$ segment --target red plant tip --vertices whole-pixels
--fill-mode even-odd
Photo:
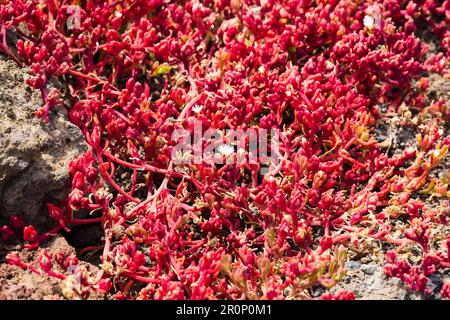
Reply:
[[[52,255],[54,256],[53,257],[57,263],[61,266],[64,266],[64,262],[66,258],[66,254],[62,251],[58,251]]]
[[[26,265],[18,255],[13,253],[8,253],[6,257],[6,260],[8,264],[17,266],[23,269],[24,268],[26,268]]]
[[[322,249],[322,251],[325,251],[329,249],[333,246],[333,239],[330,237],[324,236],[320,241],[320,245]]]
[[[31,244],[34,244],[39,242],[39,239],[38,234],[34,227],[35,226],[30,225],[28,226],[26,226],[23,231],[23,237],[24,241],[26,241]]]
[[[74,189],[69,195],[68,197],[70,205],[73,210],[80,210],[83,206],[84,193],[82,190],[78,189]]]
[[[73,177],[72,184],[72,188],[75,189],[83,189],[85,184],[85,179],[83,173],[82,174],[79,170],[78,173],[77,171]]]
[[[51,218],[56,221],[60,221],[64,217],[63,213],[61,209],[53,205],[54,204],[47,203],[48,215],[49,213],[50,218]]]
[[[406,210],[408,214],[409,214],[411,218],[417,218],[419,215],[420,211],[424,206],[424,205],[421,201],[417,200],[410,200],[406,206]]]
[[[79,261],[75,256],[71,256],[66,258],[63,264],[63,266],[66,270],[70,267],[79,265]]]
[[[396,251],[391,250],[386,253],[386,262],[390,264],[397,263],[397,256],[395,252]]]
[[[86,170],[86,179],[90,184],[94,184],[96,181],[98,177],[98,170],[92,167],[88,167]]]
[[[96,291],[101,294],[105,294],[109,292],[112,288],[113,285],[111,279],[109,278],[104,278],[100,280],[95,287]]]
[[[115,205],[118,207],[122,207],[127,203],[127,199],[122,195],[120,194],[116,197],[115,201]]]
[[[104,163],[102,163],[99,167],[99,169],[102,174],[106,174],[108,171],[110,167],[110,164],[106,162]]]
[[[43,249],[42,249],[37,259],[39,264],[43,271],[47,273],[51,271],[52,264],[50,255]]]
[[[431,255],[426,255],[423,260],[422,263],[422,269],[425,275],[430,275],[435,273],[439,268],[441,264],[441,260],[439,257]]]

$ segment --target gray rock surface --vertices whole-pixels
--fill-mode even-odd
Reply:
[[[68,121],[65,110],[61,108],[51,115],[49,123],[44,124],[35,116],[34,111],[41,107],[43,103],[39,92],[26,85],[24,79],[29,76],[25,70],[21,70],[15,63],[0,56],[0,222],[5,222],[9,216],[16,215],[23,216],[26,223],[41,226],[48,222],[48,218],[45,204],[53,201],[57,202],[63,199],[70,190],[70,183],[68,166],[69,162],[86,149],[83,137],[79,129]]]

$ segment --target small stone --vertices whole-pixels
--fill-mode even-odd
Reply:
[[[359,270],[361,268],[361,264],[355,261],[348,261],[345,266],[347,270]]]
[[[369,275],[375,274],[374,273],[376,269],[376,267],[377,266],[369,264],[371,265],[362,265],[361,269],[362,269],[363,272]]]

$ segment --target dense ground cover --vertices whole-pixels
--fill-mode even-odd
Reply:
[[[450,140],[447,123],[450,119],[449,103],[439,97],[429,100],[426,94],[431,73],[450,78],[447,67],[450,50],[450,1],[247,1],[243,0],[189,1],[32,1],[0,1],[1,49],[20,66],[30,65],[33,77],[27,83],[42,93],[43,105],[35,114],[45,122],[54,108],[67,108],[70,121],[79,127],[91,149],[71,162],[72,192],[63,203],[48,203],[48,212],[55,225],[40,233],[24,217],[15,217],[0,230],[5,242],[21,237],[28,248],[38,249],[53,234],[79,225],[100,224],[104,233],[101,241],[80,251],[99,252],[100,269],[93,273],[78,265],[78,257],[40,251],[36,262],[24,262],[17,254],[9,253],[7,262],[64,280],[67,298],[87,297],[93,291],[118,299],[352,299],[353,292],[328,292],[345,274],[344,262],[366,256],[383,264],[387,275],[401,279],[411,291],[429,292],[428,277],[434,273],[442,277],[450,267],[450,252],[447,156]],[[278,161],[262,171],[267,157],[259,153],[257,163],[235,161],[238,156],[251,157],[249,149],[227,144],[228,129],[257,132],[279,129]],[[200,137],[190,153],[174,153],[174,134],[181,129],[193,136],[200,122],[202,133],[213,128],[221,138]],[[392,127],[410,128],[418,134],[401,148],[394,148],[396,137]],[[219,143],[215,152],[194,160],[195,151]],[[450,283],[444,280],[440,295],[450,298]],[[51,79],[59,79],[65,87],[48,90]],[[215,160],[216,155],[228,159],[225,164]],[[244,138],[244,147],[250,145],[250,137]],[[53,271],[58,263],[64,272]]]

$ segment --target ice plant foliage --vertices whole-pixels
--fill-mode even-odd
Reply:
[[[427,277],[450,267],[450,236],[435,230],[449,230],[449,173],[436,177],[433,170],[446,161],[450,140],[441,128],[450,118],[450,112],[444,100],[429,102],[424,98],[430,72],[448,76],[447,64],[450,53],[450,1],[419,0],[409,1],[196,0],[184,1],[141,0],[96,0],[62,1],[12,0],[0,2],[1,50],[22,66],[29,65],[32,76],[27,83],[42,93],[43,105],[35,114],[48,122],[51,109],[66,108],[71,122],[79,127],[91,149],[71,162],[72,191],[62,204],[48,204],[48,212],[56,224],[42,235],[16,217],[0,230],[4,240],[21,236],[29,248],[36,248],[51,235],[63,229],[69,231],[74,225],[101,224],[104,234],[102,242],[83,250],[101,252],[101,271],[94,276],[79,266],[77,257],[52,256],[42,250],[36,265],[24,262],[15,254],[7,256],[10,263],[65,280],[67,298],[84,298],[94,291],[119,299],[354,299],[353,292],[328,292],[345,274],[345,261],[366,255],[374,259],[387,248],[385,272],[404,281],[409,289],[428,292]],[[200,121],[204,130],[213,129],[220,134],[218,153],[230,157],[237,151],[233,145],[225,144],[227,130],[280,130],[279,161],[262,174],[261,164],[205,161],[174,165],[172,132],[182,129],[194,135],[194,122]],[[383,122],[418,130],[417,142],[402,150],[391,150],[392,136],[382,140],[374,129]],[[431,52],[421,36],[424,30],[434,34],[437,52]],[[68,85],[60,89],[50,89],[49,82],[56,78]],[[202,136],[195,147],[205,148],[215,142]],[[429,206],[424,195],[442,200],[438,206]],[[443,297],[450,297],[448,281],[441,290]],[[56,263],[68,270],[65,274],[53,271]]]

